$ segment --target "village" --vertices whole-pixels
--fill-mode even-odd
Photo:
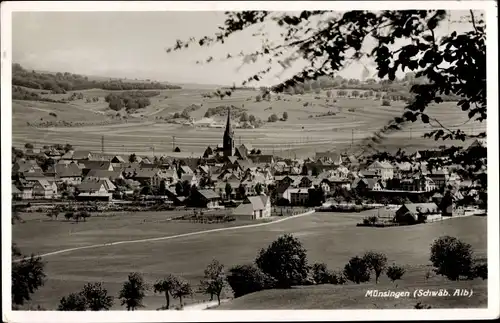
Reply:
[[[210,211],[223,210],[226,219],[241,218],[255,220],[268,218],[273,215],[295,214],[294,208],[315,208],[319,211],[353,212],[384,207],[392,212],[388,215],[384,213],[389,222],[403,224],[422,223],[429,219],[462,215],[467,211],[476,210],[481,204],[474,189],[479,185],[461,176],[457,165],[427,170],[428,158],[447,159],[442,149],[420,151],[396,161],[381,160],[364,156],[345,155],[334,151],[318,152],[314,157],[303,160],[282,158],[265,154],[248,144],[235,145],[230,111],[228,111],[227,123],[223,136],[223,143],[215,147],[207,147],[203,155],[198,157],[186,157],[174,151],[167,156],[122,156],[81,150],[68,144],[64,145],[37,147],[27,143],[24,150],[13,148],[12,183],[13,208],[28,210],[36,206],[62,212],[92,205],[91,211],[120,209],[137,210],[156,210],[167,211],[190,208],[196,213],[211,215]],[[478,138],[466,150],[486,148],[486,141]],[[364,221],[366,225],[382,222],[372,217]]]

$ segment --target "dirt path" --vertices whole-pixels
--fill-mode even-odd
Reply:
[[[125,244],[148,242],[167,240],[171,240],[173,239],[199,235],[217,232],[257,227],[275,224],[315,213],[315,211],[313,210],[304,213],[269,222],[246,225],[232,227],[222,228],[200,231],[161,237],[135,240],[127,240],[108,243],[102,244],[98,244],[86,246],[64,249],[43,254],[39,255],[41,257],[46,257],[55,255],[79,250],[95,248]],[[31,257],[24,257],[26,258],[17,259],[12,262],[18,262],[24,259],[28,259]]]

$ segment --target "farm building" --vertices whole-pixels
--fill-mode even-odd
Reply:
[[[263,195],[258,196],[253,196],[249,197],[232,212],[235,217],[241,217],[253,219],[258,219],[270,217],[271,213],[271,206],[270,197]]]
[[[408,204],[403,204],[396,212],[394,219],[395,222],[402,224],[413,224],[420,223],[425,221],[429,215],[438,215],[440,212],[438,206],[434,203],[417,203],[415,204],[412,203]]]
[[[50,182],[46,179],[44,178],[40,178],[36,181],[34,181],[33,186],[33,194],[35,198],[39,198],[50,199],[55,198],[57,194],[57,186],[55,182]]]
[[[220,196],[214,191],[210,189],[205,189],[207,190],[195,190],[193,194],[189,197],[188,201],[188,205],[189,204],[193,206],[207,208],[218,208],[219,206]]]
[[[100,180],[96,181],[90,181],[84,182],[77,187],[80,192],[77,196],[77,200],[107,200],[107,201],[111,200],[112,194],[108,192],[108,191],[104,182]]]

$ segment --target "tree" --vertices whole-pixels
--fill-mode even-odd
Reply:
[[[354,97],[358,97],[359,95],[359,91],[354,90],[354,91],[351,92],[351,96]]]
[[[262,98],[262,96],[261,95],[257,95],[255,98],[256,102],[261,102]]]
[[[389,266],[386,273],[388,278],[393,282],[394,282],[397,280],[401,279],[405,272],[405,269],[402,267],[395,265],[397,264],[392,264],[394,265]]]
[[[288,120],[288,114],[285,110],[285,112],[283,112],[283,117],[281,118],[285,121]]]
[[[183,306],[183,298],[189,296],[193,294],[193,291],[191,286],[188,281],[185,280],[181,278],[179,278],[174,290],[173,291],[172,296],[177,299],[179,299],[181,309]]]
[[[165,293],[166,301],[166,309],[170,309],[170,296],[177,287],[179,283],[179,281],[177,277],[171,274],[169,274],[163,279],[156,282],[153,287],[155,293]]]
[[[160,183],[159,190],[159,194],[163,196],[166,194],[167,189],[166,185],[166,181],[164,180],[163,179]]]
[[[368,282],[370,279],[370,273],[369,268],[366,262],[360,257],[357,256],[350,259],[348,263],[345,265],[343,273],[347,279],[356,283],[356,284],[360,284],[362,282]]]
[[[335,282],[336,280],[332,272],[329,271],[325,263],[315,263],[312,267],[313,278],[316,284],[330,284]]]
[[[246,197],[246,189],[244,185],[242,184],[240,184],[238,188],[238,190],[239,198],[242,199]]]
[[[175,186],[175,189],[177,196],[183,196],[184,192],[183,188],[183,184],[179,181],[178,181]]]
[[[327,97],[330,98],[332,97],[332,91],[330,90],[329,89],[326,93]]]
[[[249,117],[247,113],[245,112],[244,111],[240,117],[240,121],[243,122],[249,121]]]
[[[391,104],[389,100],[383,100],[382,102],[382,106],[391,106]]]
[[[257,183],[254,188],[255,192],[257,195],[261,195],[263,190],[261,183]]]
[[[201,282],[201,291],[206,294],[210,294],[212,301],[213,295],[217,296],[218,303],[220,306],[220,297],[224,289],[227,285],[226,274],[225,276],[224,267],[220,262],[215,259],[214,258],[210,264],[207,267],[204,272],[204,278]]]
[[[475,265],[473,269],[474,273],[474,277],[479,277],[483,279],[483,280],[487,279],[488,274],[488,270],[487,265],[486,263],[482,264]]]
[[[273,115],[269,116],[268,121],[269,122],[277,122],[279,119],[276,114],[271,114]]]
[[[233,189],[231,185],[229,184],[231,183],[226,183],[225,188],[226,197],[228,200],[232,197],[231,196]]]
[[[63,297],[60,299],[60,303],[58,307],[58,311],[86,311],[87,309],[87,302],[86,300],[81,293],[72,293],[67,296],[68,297]]]
[[[99,283],[88,283],[82,288],[81,294],[85,300],[89,310],[94,311],[108,310],[112,307],[113,303],[113,297],[108,295],[107,289],[103,288],[102,283],[98,282]]]
[[[37,257],[31,254],[32,257],[15,262],[12,262],[12,276],[11,287],[12,303],[16,305],[22,305],[27,301],[31,301],[31,295],[42,286],[44,285],[46,276],[44,271],[45,269],[45,262],[42,261],[41,257]],[[20,255],[19,249],[17,249],[16,254]],[[15,251],[17,247],[14,244],[13,248]]]
[[[266,289],[275,288],[276,280],[270,276],[266,274],[258,268],[254,266],[249,264],[243,265],[238,265],[231,268],[227,277],[227,280],[230,286],[233,291],[235,298],[251,293]]]
[[[33,149],[34,148],[33,144],[29,143],[27,143],[23,146],[27,149]]]
[[[435,268],[436,274],[442,275],[453,281],[459,280],[461,276],[469,276],[473,267],[473,254],[471,245],[463,242],[454,237],[448,236],[443,236],[434,241],[431,247],[431,255],[430,260]]]
[[[66,153],[75,149],[73,147],[71,144],[67,143],[64,147],[64,150]]]
[[[137,157],[135,153],[132,153],[129,157],[129,159],[128,159],[130,163],[135,163],[137,161]]]
[[[135,272],[128,275],[128,280],[123,284],[122,288],[119,293],[119,298],[121,301],[121,306],[125,305],[128,311],[132,310],[133,311],[144,306],[142,303],[146,291],[148,287],[144,281],[143,276],[139,273]]]
[[[364,262],[368,265],[369,269],[373,270],[375,273],[375,278],[377,284],[378,280],[381,274],[385,269],[387,264],[387,258],[384,254],[371,251],[367,252],[363,257]]]
[[[222,43],[239,32],[266,24],[276,24],[285,36],[279,43],[263,38],[262,42],[266,44],[251,56],[266,61],[284,60],[288,55],[295,54],[307,63],[305,67],[272,88],[274,92],[280,93],[290,87],[296,87],[309,80],[324,76],[332,76],[352,61],[368,56],[376,63],[379,78],[391,82],[396,80],[396,71],[415,72],[415,79],[426,79],[422,84],[413,84],[410,89],[412,99],[406,105],[403,113],[376,133],[387,134],[400,130],[407,123],[419,120],[431,124],[433,129],[426,137],[447,140],[462,140],[487,137],[485,131],[475,134],[466,134],[461,128],[449,129],[438,120],[426,114],[426,108],[433,103],[441,103],[444,96],[453,95],[457,97],[457,107],[465,113],[469,119],[481,122],[487,119],[486,100],[486,36],[484,14],[471,9],[468,17],[460,18],[471,23],[470,28],[460,31],[450,30],[440,38],[436,37],[436,30],[445,21],[451,18],[451,11],[439,10],[423,10],[347,11],[340,14],[319,10],[291,14],[266,11],[227,12],[225,22],[216,35],[177,41],[167,52],[184,50],[193,44],[201,46],[211,46],[217,43]],[[464,152],[453,156],[441,163],[462,164],[473,179],[486,177],[479,170],[486,165],[487,157],[474,158]],[[266,66],[246,79],[242,85],[260,81],[267,73],[274,73],[272,66]],[[361,152],[373,147],[370,137],[358,143]],[[313,21],[319,21],[320,27],[311,32],[309,25]],[[255,37],[266,37],[266,33],[256,33]],[[371,45],[366,46],[366,39],[372,39]]]
[[[249,118],[249,122],[252,123],[252,124],[256,122],[256,117],[254,115],[250,115]]]
[[[277,280],[277,287],[284,288],[289,288],[294,285],[299,285],[305,280],[308,274],[309,270],[307,263],[307,258],[306,251],[301,242],[296,238],[289,234],[286,234],[281,236],[276,240],[266,249],[261,249],[255,263],[263,272]]]
[[[174,150],[174,152],[181,152],[180,148],[178,147],[177,146]]]
[[[84,222],[86,222],[86,218],[90,217],[92,215],[88,212],[86,211],[83,211],[79,212],[79,217],[82,218],[83,218]]]

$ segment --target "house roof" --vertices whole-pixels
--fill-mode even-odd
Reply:
[[[121,173],[121,171],[120,170],[116,171],[110,171],[98,169],[92,169],[87,173],[86,177],[91,177],[104,178],[115,179],[120,177]]]
[[[44,189],[48,189],[52,188],[52,186],[47,179],[42,178],[38,178],[40,179],[37,179],[37,181]]]
[[[141,168],[135,170],[134,178],[139,178],[148,179],[154,177],[160,171],[157,169],[145,169]]]
[[[377,160],[368,166],[368,169],[376,168],[391,169],[394,167],[389,163],[384,161],[382,162],[381,162]]]
[[[117,155],[115,156],[110,160],[115,163],[117,162],[118,163],[124,163],[126,162],[124,158],[121,156]]]
[[[75,159],[89,159],[92,155],[90,151],[74,151],[70,158]]]
[[[227,159],[231,162],[229,163],[234,164],[235,162],[236,160],[237,162],[238,158],[237,156],[228,156]]]
[[[13,183],[12,186],[12,194],[20,194],[21,192]]]
[[[274,159],[274,156],[272,155],[249,155],[248,158],[249,158],[255,163],[272,163]]]
[[[218,199],[220,198],[218,194],[214,191],[210,189],[204,189],[206,190],[201,190],[197,191],[206,199],[209,200],[214,199]]]
[[[97,169],[106,170],[112,167],[111,162],[109,161],[104,161],[88,160],[83,161],[84,169]]]
[[[96,191],[100,190],[101,186],[105,185],[100,181],[83,181],[78,187],[79,190],[85,192],[92,191]]]
[[[192,174],[193,172],[193,170],[188,166],[180,166],[181,170],[188,174]]]
[[[183,181],[187,181],[191,182],[195,176],[193,175],[195,174],[182,174],[181,179],[179,180]]]
[[[433,212],[437,212],[438,208],[438,206],[434,203],[408,203],[410,204],[405,204],[400,208],[406,208],[409,212],[413,214],[424,213]]]
[[[235,155],[237,154],[242,158],[244,159],[247,158],[247,154],[246,150],[242,147],[236,147],[235,150]],[[234,157],[233,155],[232,157]]]

